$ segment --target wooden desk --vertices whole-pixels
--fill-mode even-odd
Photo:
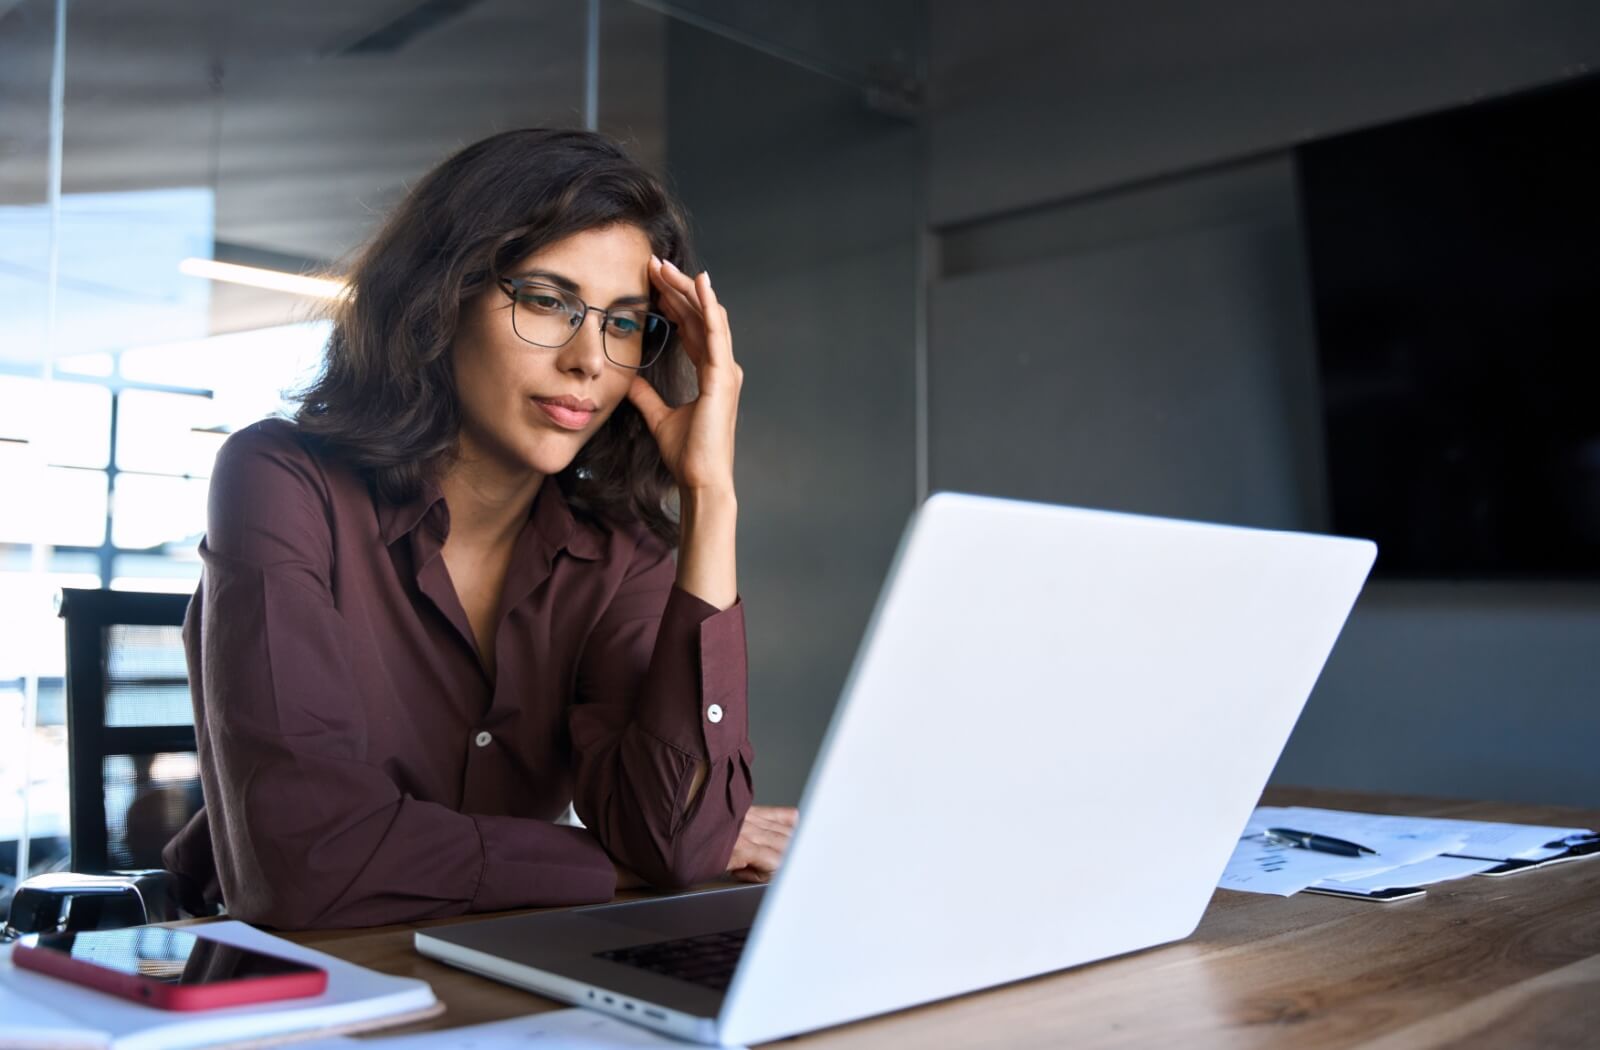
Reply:
[[[1500,879],[1472,877],[1434,886],[1424,898],[1384,905],[1304,894],[1286,898],[1217,891],[1195,935],[1182,942],[802,1037],[806,1048],[925,1047],[1366,1047],[1401,1050],[1435,1047],[1600,1047],[1600,856]],[[302,933],[291,938],[363,966],[429,981],[448,1011],[432,1021],[375,1035],[455,1027],[554,1009],[564,1005],[423,959],[411,946],[412,925],[372,930]],[[1600,811],[1273,788],[1263,802],[1447,817],[1600,827]],[[1050,893],[1049,874],[1022,867],[1016,876]]]

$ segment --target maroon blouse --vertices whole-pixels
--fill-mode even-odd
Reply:
[[[641,526],[611,529],[574,516],[552,478],[545,482],[514,548],[495,637],[496,677],[488,677],[441,554],[450,514],[437,486],[402,506],[380,501],[355,471],[312,446],[288,422],[268,420],[237,433],[222,446],[212,478],[202,580],[184,628],[206,806],[167,846],[164,862],[220,893],[233,917],[282,928],[376,925],[477,911],[603,901],[614,893],[613,859],[659,887],[678,888],[722,873],[752,797],[742,604],[722,612],[677,588],[671,550]],[[686,798],[697,761],[709,762],[707,781],[692,802]],[[570,801],[588,830],[553,823]]]

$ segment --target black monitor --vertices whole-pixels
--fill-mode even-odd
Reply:
[[[1376,573],[1391,576],[1472,578],[1600,576],[1600,76],[1327,139],[1296,151],[1314,302],[1334,531],[1377,540],[1380,550]]]

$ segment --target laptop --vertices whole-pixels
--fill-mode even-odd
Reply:
[[[912,515],[799,803],[800,822],[773,883],[479,921],[416,932],[415,946],[429,957],[566,1002],[588,1006],[688,1040],[711,1044],[755,1043],[843,1023],[1176,941],[1192,933],[1376,557],[1367,541],[1198,523],[955,494],[936,494]]]

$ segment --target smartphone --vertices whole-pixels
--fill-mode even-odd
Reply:
[[[1322,884],[1316,884],[1307,888],[1305,892],[1385,903],[1411,899],[1425,895],[1426,891],[1423,887],[1394,887],[1378,890],[1361,890]]]
[[[163,1009],[190,1011],[318,995],[327,988],[327,972],[315,966],[203,938],[183,930],[152,926],[132,928],[30,935],[17,941],[11,959],[18,966]]]

